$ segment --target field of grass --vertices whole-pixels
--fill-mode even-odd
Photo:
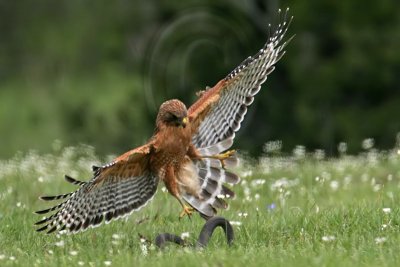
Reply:
[[[219,214],[232,221],[236,237],[232,247],[227,247],[222,230],[217,230],[206,249],[198,250],[171,245],[164,252],[157,249],[154,244],[140,241],[138,233],[152,241],[158,233],[166,232],[189,235],[186,239],[188,243],[194,243],[204,222],[197,214],[191,219],[178,220],[180,207],[177,201],[165,193],[161,184],[154,200],[146,207],[127,218],[75,235],[47,235],[35,232],[34,222],[42,218],[32,212],[48,207],[48,203],[38,200],[38,196],[68,192],[75,188],[63,180],[64,173],[85,180],[90,178],[90,165],[102,163],[109,159],[99,160],[91,147],[61,148],[55,143],[52,155],[39,155],[33,152],[16,156],[12,159],[0,162],[0,266],[400,266],[400,210],[398,206],[400,199],[400,148],[389,151],[378,151],[370,147],[356,156],[343,155],[333,159],[325,159],[322,153],[305,153],[300,146],[292,156],[273,152],[259,160],[243,160],[238,170],[242,178],[241,183],[233,188],[238,196],[230,202],[230,209]]]

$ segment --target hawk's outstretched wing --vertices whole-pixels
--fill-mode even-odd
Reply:
[[[158,183],[158,177],[149,170],[149,158],[152,151],[151,144],[148,144],[130,151],[115,159],[113,162],[102,167],[93,167],[94,177],[88,182],[81,182],[67,176],[65,177],[67,181],[80,186],[80,188],[74,192],[57,196],[52,196],[40,197],[44,200],[51,200],[64,199],[63,202],[49,209],[38,211],[35,213],[42,214],[54,211],[54,213],[46,218],[36,223],[36,225],[44,225],[36,231],[46,231],[49,233],[56,231],[67,230],[70,232],[78,232],[87,228],[101,224],[104,219],[108,222],[113,219],[119,218],[146,205],[152,198],[156,191]]]
[[[188,110],[192,126],[193,137],[192,142],[198,148],[205,148],[215,146],[225,140],[230,142],[224,142],[225,146],[218,149],[222,151],[228,149],[232,144],[235,132],[239,130],[242,121],[247,111],[247,107],[253,102],[254,97],[259,91],[262,84],[266,81],[267,77],[274,69],[274,65],[284,54],[284,48],[289,41],[282,42],[292,19],[287,17],[288,9],[283,16],[280,23],[263,48],[255,55],[246,59],[226,77],[220,81],[213,87],[203,92],[200,97]]]

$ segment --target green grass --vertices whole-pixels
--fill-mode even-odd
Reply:
[[[0,162],[0,266],[106,266],[107,262],[114,266],[398,266],[400,262],[400,210],[398,206],[400,189],[400,156],[397,150],[381,152],[371,149],[357,156],[342,156],[336,159],[318,159],[312,155],[282,156],[278,154],[257,161],[243,160],[238,172],[242,174],[242,183],[234,187],[237,197],[230,202],[230,209],[219,214],[242,225],[234,225],[236,238],[232,247],[226,245],[222,231],[217,231],[206,249],[200,251],[189,248],[182,248],[171,245],[164,251],[159,250],[152,244],[140,242],[139,233],[152,241],[158,233],[169,232],[178,234],[189,232],[188,243],[194,243],[204,222],[197,214],[191,221],[187,219],[179,220],[180,205],[162,189],[148,206],[124,220],[117,221],[76,235],[47,235],[36,232],[32,224],[41,217],[31,212],[47,207],[47,203],[38,200],[39,195],[67,192],[75,188],[62,180],[64,173],[84,179],[90,177],[89,167],[100,162],[90,147],[59,149],[56,144],[53,155],[24,154],[7,161]],[[390,208],[390,212],[384,212],[383,208]],[[143,254],[143,245],[147,250],[147,254]],[[268,208],[273,202],[276,208]]]

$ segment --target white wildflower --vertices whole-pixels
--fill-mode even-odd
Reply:
[[[143,255],[146,256],[148,253],[148,249],[146,243],[141,242],[143,243],[140,244],[140,248]]]
[[[270,187],[271,191],[278,191],[283,188],[287,188],[295,186],[299,183],[299,179],[290,180],[284,177],[283,178],[276,180]]]
[[[293,151],[293,154],[296,159],[303,159],[305,156],[306,150],[304,146],[298,145],[297,145]]]
[[[270,141],[265,144],[263,148],[264,152],[269,153],[277,152],[281,151],[282,147],[282,141],[280,140],[273,140],[275,141]]]
[[[385,214],[389,214],[391,212],[391,208],[383,208],[382,210]]]
[[[315,212],[318,213],[319,213],[320,209],[318,205],[316,205],[315,208]]]
[[[383,224],[381,228],[381,230],[383,230],[387,228],[389,226],[387,224]]]
[[[21,202],[17,202],[16,205],[17,207],[21,207],[22,203],[21,205]]]
[[[247,177],[252,176],[253,172],[254,171],[249,170],[247,171],[243,171],[241,175],[242,179],[243,178]],[[242,183],[245,182],[243,179]]]
[[[62,235],[67,234],[67,230],[62,230],[58,232],[61,236]]]
[[[256,193],[254,196],[254,197],[257,201],[260,197],[260,194]]]
[[[265,179],[256,179],[252,181],[251,184],[254,188],[255,187],[259,185],[263,185],[266,181]]]
[[[376,192],[378,192],[382,187],[383,186],[379,184],[375,184],[373,187],[373,191]]]
[[[335,236],[329,235],[331,236],[324,236],[322,237],[322,241],[326,242],[330,242],[335,240],[336,239]]]
[[[2,260],[6,258],[6,256],[4,254],[0,254],[0,260]]]
[[[181,235],[181,239],[184,239],[182,240],[189,238],[190,234],[189,232],[183,232]]]
[[[74,251],[70,251],[69,254],[72,256],[76,256],[78,253],[78,251],[72,250]]]
[[[55,245],[59,247],[63,247],[65,243],[63,242],[65,241],[61,240],[60,241],[55,243]]]
[[[161,191],[165,193],[166,191],[167,193],[167,190],[165,186],[164,185],[161,189]]]
[[[347,151],[347,143],[343,142],[340,142],[338,146],[338,150],[340,154],[345,154]]]
[[[54,253],[53,250],[48,250],[48,253],[51,255]]]
[[[248,215],[248,213],[244,212],[239,212],[238,215],[240,217],[244,217],[245,219]]]
[[[122,237],[118,234],[113,234],[112,237],[114,239],[119,239]]]
[[[16,257],[15,256],[11,256],[10,255],[9,260],[14,261],[16,260]]]
[[[112,262],[110,261],[104,261],[104,263],[106,266],[110,266]]]
[[[364,139],[362,142],[362,148],[366,150],[367,150],[371,149],[374,145],[374,139],[372,138],[366,138],[368,139]]]
[[[78,265],[81,266],[85,265],[84,264],[84,262],[82,261],[78,261]]]
[[[339,187],[339,182],[335,180],[334,180],[330,182],[330,187],[333,191],[337,191]]]

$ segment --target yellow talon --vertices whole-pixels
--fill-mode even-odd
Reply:
[[[217,155],[220,160],[224,160],[232,156],[236,151],[234,150],[230,150],[226,152],[221,154]]]
[[[183,205],[183,209],[179,216],[180,219],[184,217],[186,215],[190,218],[194,211],[195,210],[191,207],[186,205]]]
[[[225,168],[225,165],[224,160],[229,158],[237,151],[233,150],[230,150],[224,153],[211,156],[203,156],[203,158],[211,158],[216,159],[220,161],[223,168]]]

